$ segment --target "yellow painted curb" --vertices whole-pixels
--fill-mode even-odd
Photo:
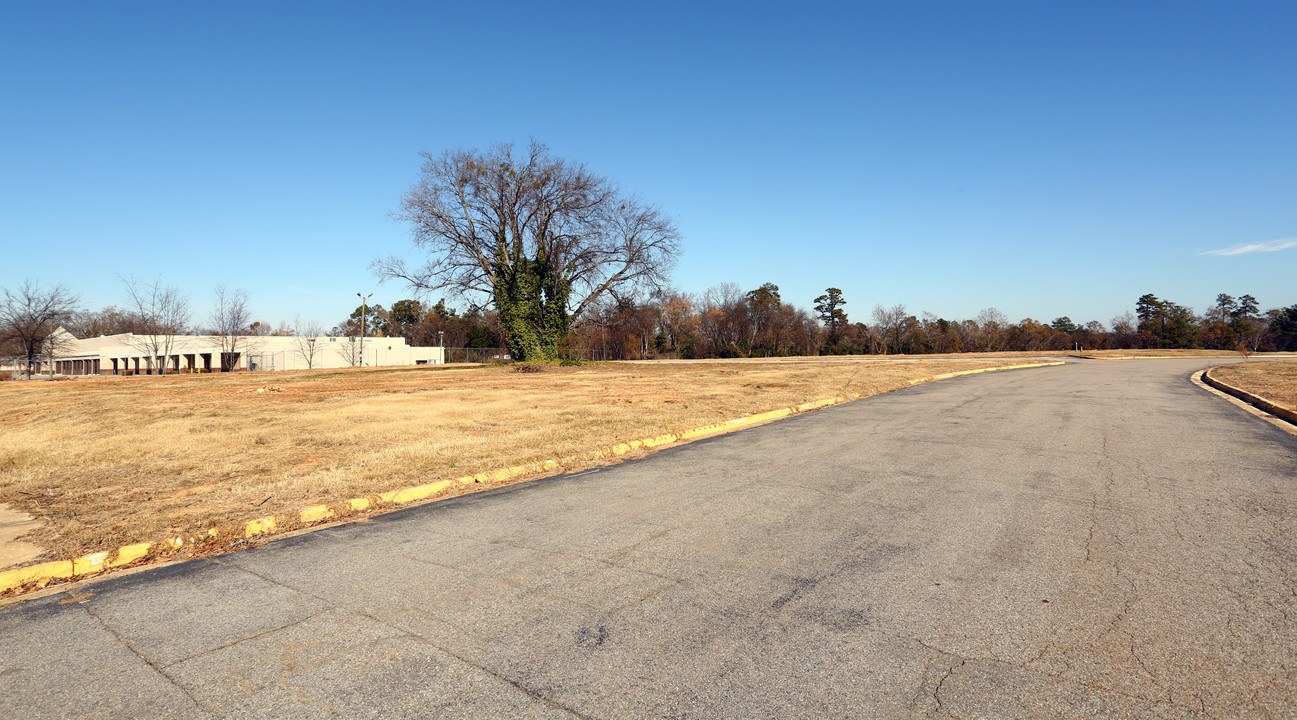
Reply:
[[[438,482],[405,489],[396,492],[392,494],[390,499],[385,501],[401,503],[410,502],[427,498],[446,488],[451,484],[450,479]]]
[[[117,558],[108,565],[111,567],[118,567],[128,564],[146,556],[151,548],[152,543],[138,543],[136,544],[124,546],[118,550]]]
[[[859,399],[861,395],[851,394],[813,401],[686,430],[625,442],[561,459],[504,468],[377,494],[371,497],[351,498],[338,506],[352,512],[360,512],[380,504],[410,503],[432,497],[454,484],[464,485],[499,482],[530,474],[538,474],[571,463],[622,456],[640,448],[653,448],[703,437]],[[186,538],[178,537],[156,543],[137,543],[119,548],[114,556],[109,551],[98,552],[68,561],[57,561],[0,572],[0,593],[43,581],[88,575],[123,566],[147,556],[152,549],[177,549],[186,545],[197,545],[216,537],[217,531],[212,529],[203,534]],[[283,525],[308,524],[337,517],[334,507],[321,504],[299,510],[295,523],[292,516],[269,516],[247,521],[242,535],[247,538],[274,532]],[[1064,365],[1063,360],[960,371],[911,380],[909,385],[992,371]]]
[[[300,514],[300,520],[304,523],[311,523],[330,518],[334,516],[333,510],[326,505],[315,505],[302,510]]]
[[[22,586],[31,583],[60,578],[73,577],[73,561],[54,561],[27,567],[14,569],[0,572],[0,591]]]
[[[245,529],[245,537],[251,537],[261,534],[271,532],[277,528],[276,519],[273,517],[264,517],[247,522]]]
[[[98,572],[103,569],[105,562],[111,553],[106,551],[102,551],[79,558],[73,561],[73,575],[84,575]]]

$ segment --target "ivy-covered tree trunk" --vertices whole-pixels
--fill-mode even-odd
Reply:
[[[552,265],[542,246],[538,248],[536,259],[515,256],[510,263],[503,257],[503,248],[497,252],[495,303],[501,328],[512,358],[518,361],[550,362],[557,359],[559,344],[569,331],[570,321],[567,305],[570,292],[570,284],[559,270]]]

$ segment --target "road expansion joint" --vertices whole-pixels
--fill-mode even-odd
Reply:
[[[329,607],[295,620],[286,623],[277,627],[265,629],[221,645],[204,650],[168,663],[164,667],[170,668],[200,657],[236,646],[295,626],[318,617],[334,609]]]
[[[407,629],[390,623],[376,616],[368,610],[343,606],[303,588],[298,588],[253,571],[213,558],[212,561],[231,568],[245,572],[266,582],[313,597],[325,605],[323,612],[330,610],[341,610],[354,613],[396,632],[396,637],[401,637],[430,647],[468,666],[493,677],[509,685],[535,699],[553,708],[580,720],[594,720],[594,719],[525,687],[521,682],[514,680],[484,666],[473,662],[465,657],[425,637],[412,633]],[[157,671],[170,679],[161,669],[149,663]],[[186,689],[185,694],[198,703]],[[141,659],[149,661],[140,654]],[[184,688],[172,680],[178,687]]]
[[[438,562],[427,557],[403,552],[395,552],[392,556],[424,565],[437,568],[465,573],[473,577],[482,577],[482,575],[469,568],[452,564]]]
[[[413,633],[401,627],[392,625],[368,613],[362,613],[367,617],[397,632],[399,636],[432,648],[476,670],[500,681],[536,700],[550,707],[580,720],[597,720],[593,717],[584,714],[526,686],[523,680],[514,679],[484,665],[473,661],[463,655],[427,638]]]
[[[179,690],[199,709],[206,710],[207,706],[191,693],[187,687],[180,683],[167,672],[165,668],[157,664],[151,659],[137,649],[134,645],[107,622],[87,603],[88,597],[83,596],[75,602],[89,615],[96,620],[101,627],[165,681]],[[78,597],[69,592],[70,597]]]
[[[474,578],[489,579],[509,587],[561,602],[571,602],[594,611],[602,611],[603,620],[685,583],[680,579],[618,564],[599,557],[560,552],[511,543],[497,542],[493,544],[511,548],[535,551],[552,557],[561,556],[571,556],[599,563],[609,568],[616,568],[660,579],[669,583],[656,588],[637,599],[615,608],[604,611],[600,607],[546,592],[501,576],[484,574],[465,567],[444,564],[400,554],[398,556],[422,562],[433,566],[465,573]],[[289,585],[251,570],[234,565],[214,557],[213,562],[248,573],[266,582],[311,596],[325,604],[326,608],[306,618],[289,623],[282,627],[268,630],[246,639],[253,639],[299,623],[332,609],[338,609],[362,614],[378,622],[382,622],[359,608],[340,606],[321,596],[311,592],[307,589]],[[222,647],[234,645],[244,641],[239,640]]]

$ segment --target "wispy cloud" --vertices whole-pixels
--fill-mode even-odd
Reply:
[[[1258,243],[1242,244],[1220,249],[1213,250],[1200,253],[1202,255],[1229,256],[1255,252],[1274,252],[1297,247],[1297,238],[1290,238]]]

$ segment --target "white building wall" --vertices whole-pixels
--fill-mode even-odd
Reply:
[[[59,358],[98,359],[101,374],[147,372],[161,366],[162,362],[150,357],[145,338],[124,334],[68,341]],[[239,355],[236,370],[295,370],[308,368],[307,351],[303,338],[276,336],[242,336],[235,350]],[[444,347],[409,347],[404,338],[364,338],[362,363],[367,367],[444,363]],[[202,371],[209,367],[213,373],[221,370],[221,338],[210,336],[176,336],[172,342],[166,367],[173,372],[178,357],[181,372]],[[360,338],[321,337],[316,339],[314,352],[310,364],[314,368],[338,368],[356,365],[361,355]]]

